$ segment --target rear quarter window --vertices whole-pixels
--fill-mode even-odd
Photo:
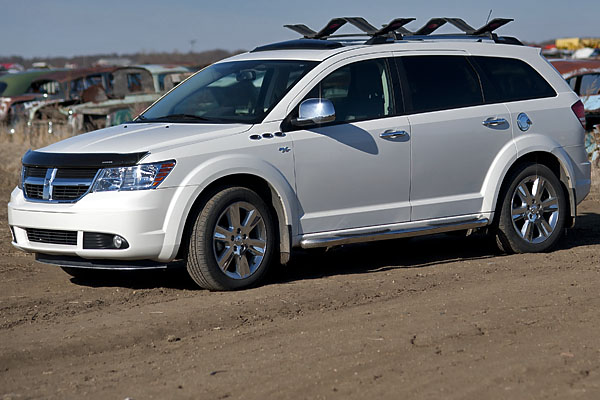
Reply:
[[[472,56],[471,60],[478,67],[482,81],[486,103],[508,102],[541,98],[552,97],[556,96],[556,93],[550,85],[538,72],[525,62],[517,59],[497,57]]]

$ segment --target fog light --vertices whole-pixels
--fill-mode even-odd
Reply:
[[[123,245],[125,243],[125,239],[118,235],[115,235],[113,238],[113,244],[116,249],[120,249]]]

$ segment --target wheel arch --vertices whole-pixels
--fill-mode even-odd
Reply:
[[[173,212],[173,218],[167,217],[165,230],[171,235],[171,240],[177,244],[170,249],[170,255],[161,254],[162,258],[179,258],[184,256],[187,249],[186,239],[189,231],[193,225],[193,217],[208,199],[222,188],[234,186],[245,187],[254,191],[272,208],[278,229],[280,260],[284,264],[288,262],[291,250],[293,233],[292,228],[298,214],[294,200],[294,190],[283,174],[273,166],[263,161],[248,157],[234,158],[228,157],[201,165],[189,174],[184,183],[185,186],[194,188],[191,194],[184,199],[177,200],[170,208],[175,209],[180,208],[180,212]]]
[[[492,212],[492,216],[494,220],[497,215],[498,200],[506,188],[510,184],[507,180],[514,170],[524,163],[537,163],[545,165],[558,177],[569,204],[569,213],[567,222],[567,226],[573,226],[576,214],[576,202],[573,183],[574,172],[568,156],[562,147],[556,147],[552,149],[539,147],[520,151],[518,157],[516,153],[511,161],[499,175],[498,173],[499,178],[494,186],[494,191],[488,184],[488,192],[484,204],[488,205],[484,209]]]

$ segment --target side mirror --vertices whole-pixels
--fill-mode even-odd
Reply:
[[[308,99],[302,102],[299,107],[299,116],[291,121],[293,125],[302,126],[332,122],[336,119],[335,110],[333,104],[330,100],[312,98],[314,99]]]

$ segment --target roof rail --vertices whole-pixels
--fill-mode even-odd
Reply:
[[[404,37],[417,36],[426,36],[430,35],[439,28],[447,23],[449,23],[463,32],[464,35],[469,37],[478,36],[486,36],[496,41],[497,37],[493,32],[497,29],[514,20],[513,19],[501,18],[496,18],[490,21],[485,25],[477,29],[474,28],[463,20],[459,18],[453,18],[443,17],[430,19],[427,23],[416,31],[410,31],[403,26],[416,19],[414,18],[397,18],[381,28],[377,28],[362,17],[340,17],[330,20],[324,28],[317,32],[303,24],[285,25],[283,26],[300,34],[307,39],[325,39],[339,37],[368,36],[372,38],[368,43],[371,44],[384,42],[380,38],[391,38],[396,40],[400,40]],[[357,34],[334,35],[334,33],[348,22],[362,32]]]

